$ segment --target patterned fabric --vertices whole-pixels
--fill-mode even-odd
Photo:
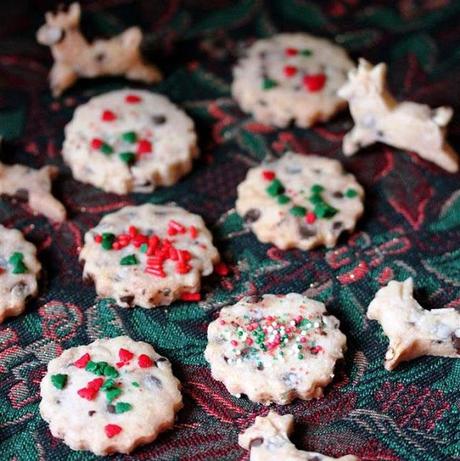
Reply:
[[[32,301],[23,315],[0,326],[0,459],[5,460],[95,460],[93,454],[73,452],[52,436],[38,412],[39,385],[48,361],[69,347],[122,334],[154,344],[158,351],[172,360],[174,371],[184,384],[185,407],[179,414],[176,428],[128,457],[114,455],[110,460],[248,460],[248,454],[237,445],[237,435],[259,415],[267,414],[268,409],[230,396],[221,384],[213,381],[203,356],[207,325],[219,308],[249,294],[303,292],[326,303],[329,311],[340,319],[349,344],[345,362],[338,366],[335,380],[322,400],[296,403],[276,410],[295,414],[297,446],[335,456],[352,453],[366,460],[434,461],[460,459],[460,360],[426,357],[403,365],[390,374],[382,368],[387,341],[377,323],[365,320],[366,307],[379,287],[391,279],[415,278],[417,300],[426,308],[460,307],[460,200],[459,175],[449,174],[411,154],[377,144],[349,159],[341,155],[341,139],[352,123],[346,111],[332,121],[309,130],[291,129],[278,130],[258,123],[240,111],[230,96],[231,66],[245,42],[283,30],[302,30],[334,38],[354,56],[389,62],[391,88],[400,97],[436,105],[457,103],[460,99],[460,2],[453,0],[401,0],[392,2],[357,0],[326,1],[288,0],[151,1],[105,0],[84,3],[86,33],[110,35],[138,22],[159,45],[154,53],[167,78],[152,90],[163,92],[185,108],[197,123],[202,153],[192,173],[175,186],[151,193],[117,197],[73,180],[59,153],[63,140],[63,128],[78,105],[96,94],[129,85],[122,78],[81,81],[57,101],[51,98],[46,79],[51,61],[49,50],[34,43],[34,32],[43,21],[43,13],[54,1],[1,2],[0,39],[0,132],[5,138],[1,158],[8,163],[18,162],[38,167],[48,163],[58,165],[62,173],[53,190],[64,203],[71,218],[59,226],[31,213],[27,206],[3,198],[0,202],[0,223],[20,229],[37,246],[44,269],[39,298]],[[168,309],[119,309],[108,300],[95,300],[94,287],[83,285],[77,256],[83,234],[106,214],[128,204],[174,202],[204,217],[232,274],[226,277],[212,276],[204,283],[202,303],[179,302]],[[339,159],[366,189],[366,211],[354,235],[342,237],[336,248],[310,251],[281,251],[258,242],[234,212],[235,190],[248,168],[266,158],[280,156],[287,149]],[[460,125],[457,118],[450,126],[450,141],[459,148]]]

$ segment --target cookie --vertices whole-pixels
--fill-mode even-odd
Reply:
[[[13,165],[7,165],[0,163],[0,194],[8,195],[27,202],[31,208],[36,212],[44,215],[51,220],[61,222],[66,219],[66,211],[62,203],[55,199],[51,193],[52,181],[58,174],[58,168],[54,166],[45,166],[38,170],[17,164]]]
[[[208,326],[208,343],[205,353],[205,358],[210,364],[213,378],[223,383],[231,394],[239,397],[245,393],[250,400],[267,405],[273,402],[284,406],[296,398],[307,400],[321,397],[325,386],[332,380],[334,367],[337,360],[342,358],[346,345],[346,337],[339,331],[339,321],[327,313],[324,305],[299,294],[292,293],[285,295],[265,295],[259,300],[244,298],[236,304],[222,309],[218,318]]]
[[[26,241],[21,232],[15,229],[8,229],[0,224],[0,324],[8,317],[16,316],[23,312],[25,308],[25,304],[28,298],[36,296],[38,291],[37,280],[41,270],[41,265],[36,256],[36,249],[34,245]]]
[[[328,456],[317,453],[298,450],[289,439],[293,431],[293,415],[287,414],[282,416],[271,410],[267,416],[260,416],[256,417],[254,423],[239,436],[239,445],[243,448],[250,451],[250,456],[249,461],[331,461],[335,460],[346,461],[359,461],[357,457],[349,455],[338,458],[332,458]]]
[[[390,371],[395,369],[401,361],[408,361],[426,355],[456,358],[460,358],[460,312],[453,308],[435,309],[430,311],[423,309],[413,296],[413,279],[409,278],[403,282],[390,281],[388,285],[379,290],[370,304],[367,313],[369,319],[378,321],[389,340],[389,346],[385,358],[385,368]]]
[[[169,361],[155,352],[152,346],[144,342],[134,341],[125,335],[110,339],[101,339],[85,346],[74,347],[66,350],[58,357],[49,362],[47,372],[41,383],[41,391],[40,414],[47,423],[53,436],[60,439],[73,450],[89,450],[99,456],[117,452],[122,453],[129,453],[138,446],[152,442],[162,432],[173,427],[176,413],[183,407],[179,381],[173,375]]]
[[[238,187],[238,196],[235,209],[262,243],[271,243],[281,249],[297,248],[303,250],[307,250],[323,244],[332,248],[343,231],[351,232],[362,213],[364,192],[352,174],[346,173],[338,161],[316,156],[309,156],[288,152],[278,160],[250,169],[245,180]]]
[[[212,243],[212,238],[201,217],[176,206],[167,206],[146,204],[138,207],[126,207],[114,213],[105,216],[96,227],[85,234],[85,242],[80,254],[80,260],[84,262],[84,278],[94,280],[98,296],[115,298],[116,302],[123,307],[131,307],[137,305],[148,308],[169,304],[178,299],[189,300],[199,300],[200,296],[201,277],[213,273],[213,265],[219,262],[219,255]]]
[[[436,164],[450,172],[458,172],[458,157],[456,153],[446,140],[447,126],[453,114],[452,108],[445,106],[433,109],[426,105],[410,102],[402,102],[398,103],[388,90],[386,82],[387,65],[383,63],[373,66],[361,57],[358,69],[350,71],[347,82],[337,93],[349,102],[349,106],[355,125],[351,131],[346,134],[343,140],[343,151],[345,155],[352,155],[362,148],[377,142],[381,142],[391,146],[415,152],[421,157]]]
[[[93,98],[76,109],[72,121],[65,127],[65,140],[62,154],[72,171],[74,178],[82,182],[89,183],[106,191],[121,194],[132,192],[149,192],[160,186],[171,186],[192,169],[192,161],[198,153],[193,122],[185,113],[163,96],[145,91],[125,89],[111,92]]]
[[[75,83],[80,77],[91,78],[102,76],[115,76],[122,75],[129,79],[153,83],[159,81],[162,77],[160,72],[154,65],[144,62],[141,54],[142,32],[139,27],[131,27],[120,34],[109,39],[97,39],[90,42],[83,36],[80,30],[80,21],[81,11],[79,3],[72,3],[66,11],[64,7],[60,7],[58,13],[49,12],[45,14],[46,23],[37,31],[37,41],[41,44],[50,47],[54,61],[49,77],[52,92],[54,96],[58,96]]]
[[[301,33],[291,34],[285,33],[256,41],[247,51],[247,55],[240,60],[234,70],[234,78],[232,86],[232,95],[243,110],[252,114],[261,123],[284,127],[292,121],[299,127],[309,127],[318,121],[327,121],[338,111],[346,106],[346,102],[337,95],[337,91],[346,81],[348,72],[354,65],[343,49],[327,40]]]

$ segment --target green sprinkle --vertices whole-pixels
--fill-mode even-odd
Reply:
[[[111,402],[118,397],[119,397],[122,392],[123,391],[119,388],[117,387],[113,387],[105,391],[106,393],[106,397],[109,402]]]
[[[23,262],[24,257],[23,253],[19,252],[15,252],[10,256],[9,261],[9,263],[13,265],[15,265],[21,262]]]
[[[290,200],[291,199],[287,196],[283,194],[284,195],[279,195],[277,198],[278,203],[282,205],[288,203]]]
[[[308,57],[312,55],[314,53],[309,49],[304,49],[300,51],[300,54],[303,56]]]
[[[276,82],[275,80],[268,78],[264,78],[262,84],[262,89],[265,90],[269,90],[277,86],[278,86],[277,80]]]
[[[56,374],[51,376],[51,381],[55,388],[61,390],[66,386],[68,375],[66,374]]]
[[[119,376],[119,374],[117,370],[114,367],[107,364],[106,364],[103,369],[103,375],[109,378],[115,378]]]
[[[105,143],[103,143],[100,148],[101,152],[107,155],[111,154],[113,153],[113,149],[109,144]]]
[[[324,201],[320,194],[318,193],[313,193],[309,198],[310,202],[315,205],[319,203],[323,203]]]
[[[298,356],[297,356],[299,360],[303,360],[304,359],[304,355],[302,354],[298,354]]]
[[[311,188],[311,192],[314,194],[316,194],[320,193],[324,191],[324,187],[318,184],[314,184]]]
[[[118,414],[124,413],[131,410],[132,409],[132,405],[128,403],[124,402],[119,402],[115,404],[115,413]]]
[[[101,387],[102,390],[105,391],[106,391],[114,387],[115,382],[114,379],[109,379],[105,381],[105,382]]]
[[[131,143],[135,143],[137,140],[137,134],[133,131],[129,131],[131,132],[126,132],[122,134],[122,139],[126,142]]]
[[[123,152],[119,154],[120,161],[121,160],[128,165],[132,165],[135,161],[136,160],[136,156],[134,153],[130,152]]]
[[[315,205],[314,212],[318,218],[331,218],[339,211],[336,209],[332,206],[324,202]]]
[[[134,387],[139,388],[140,386],[141,385],[137,382],[135,381],[131,383]]]
[[[141,253],[146,253],[148,249],[148,244],[145,243],[141,245],[140,248]]]
[[[123,257],[120,260],[120,265],[135,265],[139,264],[139,263],[135,254],[131,254]]]
[[[23,263],[25,262],[19,261],[14,267],[12,271],[13,274],[22,274],[27,272],[27,266]]]
[[[305,208],[301,206],[293,206],[289,211],[292,215],[297,217],[301,217],[305,216],[306,212],[307,212],[306,208]]]
[[[348,198],[353,198],[357,196],[358,194],[358,192],[354,189],[350,188],[346,190],[345,195]]]
[[[95,372],[99,371],[98,370],[98,365],[96,362],[90,361],[86,364],[85,370],[92,373],[99,374]]]
[[[103,361],[99,362],[89,361],[86,366],[85,370],[99,376],[105,376],[109,378],[115,378],[119,376],[118,371],[114,367]],[[111,386],[110,380],[108,380],[103,386]]]
[[[274,179],[267,188],[266,190],[267,192],[270,196],[275,197],[283,193],[285,189],[283,185],[280,180],[276,179]]]
[[[113,243],[116,237],[113,233],[103,233],[102,235],[102,239],[101,246],[106,250],[111,250],[112,248]]]

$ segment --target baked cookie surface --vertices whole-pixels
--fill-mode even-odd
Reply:
[[[117,452],[129,453],[137,446],[152,442],[159,434],[173,426],[176,412],[182,408],[182,399],[179,382],[172,374],[170,361],[155,352],[152,346],[144,342],[134,341],[125,335],[115,338],[98,340],[88,345],[70,348],[49,362],[47,372],[41,383],[41,393],[40,414],[48,423],[53,436],[62,439],[72,450],[89,450],[98,455],[103,455]]]
[[[339,329],[339,321],[327,313],[324,305],[299,294],[292,293],[285,295],[265,295],[259,300],[252,301],[251,298],[244,298],[236,304],[222,309],[218,318],[208,326],[208,343],[205,353],[205,358],[210,364],[213,378],[223,383],[232,395],[246,394],[250,400],[265,404],[275,403],[283,405],[289,403],[296,398],[307,400],[321,397],[325,386],[332,380],[334,367],[337,360],[342,358],[346,345],[346,338]]]
[[[85,242],[80,254],[80,260],[84,262],[83,276],[94,281],[98,296],[115,298],[116,302],[123,307],[130,307],[137,305],[148,308],[169,304],[178,299],[191,294],[198,294],[201,284],[201,277],[209,275],[213,272],[213,267],[219,260],[219,253],[212,243],[212,237],[201,217],[176,206],[169,206],[147,204],[135,207],[126,207],[114,213],[105,216],[96,227],[85,234]]]
[[[351,232],[364,209],[363,204],[364,191],[352,174],[346,173],[338,161],[316,156],[309,156],[288,152],[279,159],[250,169],[245,179],[238,187],[238,197],[236,203],[236,210],[262,243],[271,243],[281,249],[297,248],[307,250],[323,244],[332,248],[343,231]]]
[[[26,241],[20,231],[15,229],[8,229],[0,224],[0,323],[4,321],[6,317],[16,316],[24,311],[27,298],[34,296],[38,293],[37,278],[41,270],[41,265],[36,256],[36,247],[31,243]]]
[[[327,121],[339,110],[346,106],[346,102],[337,95],[337,90],[347,81],[347,73],[354,65],[343,49],[327,40],[301,33],[293,34],[285,33],[256,41],[247,51],[247,55],[240,60],[234,70],[234,78],[232,86],[232,93],[242,110],[253,114],[254,118],[263,123],[283,127],[293,120],[298,127],[308,127],[319,121]]]
[[[62,153],[65,160],[70,166],[74,178],[82,182],[89,183],[106,191],[122,194],[134,191],[139,192],[150,192],[158,186],[171,186],[192,169],[192,161],[198,153],[193,121],[181,110],[164,96],[144,91],[127,89],[110,92],[93,98],[76,109],[72,121],[65,127],[65,140]]]

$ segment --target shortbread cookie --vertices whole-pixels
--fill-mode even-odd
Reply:
[[[250,461],[331,461],[335,460],[344,461],[358,461],[357,456],[349,455],[338,458],[333,458],[317,453],[298,450],[289,439],[293,431],[293,416],[289,414],[282,416],[271,410],[267,416],[259,416],[255,418],[255,422],[239,436],[239,442],[240,446],[247,450],[250,450]]]
[[[116,302],[123,307],[130,307],[137,305],[148,308],[169,304],[178,299],[193,300],[199,299],[201,277],[212,273],[214,264],[218,263],[220,255],[212,243],[212,238],[201,217],[176,206],[166,206],[147,204],[137,207],[126,207],[114,213],[105,216],[96,227],[85,234],[85,242],[79,257],[84,263],[84,278],[93,279],[99,296],[115,298]]]
[[[66,211],[62,203],[53,197],[51,193],[52,181],[58,174],[58,168],[54,166],[45,166],[38,170],[17,164],[13,165],[7,165],[0,163],[0,194],[3,194],[27,201],[30,207],[38,213],[45,215],[49,219],[60,222],[66,220]]]
[[[343,143],[343,151],[345,155],[352,155],[362,148],[379,141],[395,147],[415,152],[423,158],[434,163],[450,172],[458,172],[458,156],[446,140],[447,126],[453,114],[452,108],[444,106],[432,110],[429,106],[411,102],[397,102],[388,90],[386,82],[387,65],[383,63],[373,66],[364,59],[360,59],[358,68],[350,71],[346,84],[339,90],[338,94],[349,102],[350,111],[355,123],[353,129],[344,136]]]
[[[63,148],[63,157],[70,167],[75,178],[80,181],[91,184],[108,192],[123,194],[134,191],[139,192],[148,192],[159,186],[171,186],[192,169],[192,160],[198,153],[193,122],[187,115],[164,96],[145,91],[133,90],[120,90],[107,93],[93,98],[76,109],[73,119],[65,128],[65,140]]]
[[[245,393],[251,401],[267,404],[274,403],[286,405],[296,398],[307,400],[322,397],[323,388],[329,384],[333,377],[333,372],[336,361],[342,357],[346,346],[346,337],[339,331],[339,322],[335,317],[328,315],[323,304],[298,294],[291,293],[287,295],[265,295],[259,300],[244,298],[236,304],[222,309],[217,320],[213,321],[208,328],[208,345],[205,351],[205,358],[210,363],[213,378],[224,383],[230,393],[238,397]]]
[[[316,156],[307,156],[289,152],[278,160],[250,169],[245,180],[238,187],[238,198],[236,202],[236,210],[261,242],[274,244],[281,249],[297,248],[307,250],[323,244],[329,247],[333,247],[342,231],[353,231],[357,220],[363,212],[363,201],[364,191],[352,175],[345,172],[337,161]]]
[[[410,278],[403,282],[390,281],[388,285],[380,289],[376,294],[368,309],[367,317],[372,320],[377,320],[381,325],[385,334],[389,339],[389,346],[385,358],[385,368],[390,371],[396,368],[400,362],[414,359],[425,355],[460,358],[460,313],[454,308],[435,309],[430,311],[423,309],[413,297],[413,280]]]
[[[89,42],[80,31],[80,19],[81,11],[79,3],[72,3],[66,11],[61,5],[56,13],[47,12],[45,16],[46,22],[37,32],[37,39],[40,44],[50,47],[55,61],[51,70],[49,78],[53,96],[58,96],[81,77],[92,78],[100,76],[122,75],[129,79],[153,83],[161,80],[161,73],[154,65],[144,62],[141,53],[141,45],[143,38],[142,30],[137,27],[131,27],[120,34],[109,39],[99,39]]]
[[[41,265],[36,257],[36,249],[34,245],[26,241],[21,232],[15,229],[8,229],[0,224],[0,323],[2,323],[6,317],[16,316],[23,312],[25,308],[25,303],[28,298],[36,295],[38,291],[37,280],[41,270]]]
[[[252,113],[257,120],[263,123],[284,127],[292,120],[300,127],[308,127],[319,121],[327,121],[339,110],[346,106],[346,102],[337,95],[337,91],[346,81],[348,71],[354,66],[345,51],[327,40],[301,33],[293,34],[286,33],[257,41],[250,47],[245,57],[240,60],[234,71],[234,79],[232,87],[232,94],[244,111]]]
[[[173,375],[169,361],[155,352],[152,346],[144,342],[136,342],[125,335],[115,338],[98,340],[86,346],[74,347],[64,351],[60,356],[49,363],[47,372],[41,383],[41,393],[40,414],[48,423],[53,436],[62,439],[72,450],[89,450],[99,456],[117,452],[122,453],[129,453],[137,447],[151,442],[157,438],[158,434],[174,426],[175,414],[183,407],[179,381]]]

